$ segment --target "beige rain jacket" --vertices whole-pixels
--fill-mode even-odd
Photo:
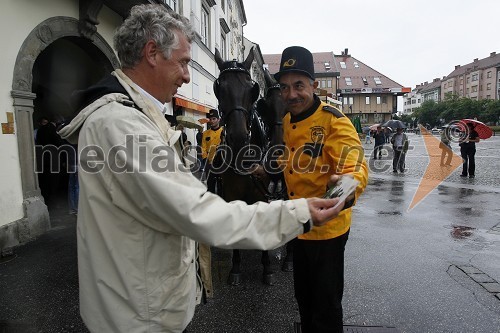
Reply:
[[[211,192],[189,172],[183,170],[179,157],[177,140],[180,133],[172,130],[159,110],[138,92],[128,78],[119,70],[114,74],[133,100],[120,93],[106,94],[85,107],[72,122],[60,131],[61,136],[71,142],[78,142],[80,195],[77,231],[81,316],[91,332],[182,332],[193,317],[196,300],[196,285],[195,241],[223,248],[256,249],[270,249],[278,247],[303,232],[304,223],[309,223],[310,215],[305,199],[248,205],[242,202],[226,202]]]

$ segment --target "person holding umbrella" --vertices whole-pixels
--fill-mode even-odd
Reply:
[[[479,135],[478,134],[473,123],[468,122],[465,130],[465,134],[459,143],[461,155],[463,160],[463,168],[460,177],[464,177],[475,178],[475,163],[476,143],[480,141]]]
[[[396,133],[392,136],[391,141],[393,148],[393,173],[397,173],[399,169],[401,173],[405,173],[405,156],[409,146],[409,142],[407,136],[403,131],[403,127],[398,127]]]

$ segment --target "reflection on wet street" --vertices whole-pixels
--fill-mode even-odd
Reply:
[[[421,137],[409,133],[413,148],[407,157],[405,174],[393,174],[392,169],[383,172],[381,164],[393,162],[388,158],[369,164],[379,168],[371,171],[369,185],[353,209],[353,223],[346,251],[346,279],[345,314],[349,323],[366,323],[393,326],[405,332],[500,332],[500,208],[498,199],[500,192],[500,178],[496,175],[500,167],[500,137],[494,137],[479,144],[476,156],[476,179],[460,178],[461,167],[457,168],[448,178],[435,184],[418,204],[409,209],[418,187],[433,183],[422,181],[424,176],[431,177],[434,173],[425,173],[429,160]],[[366,146],[365,156],[370,156],[371,147]],[[459,149],[453,146],[455,152]]]

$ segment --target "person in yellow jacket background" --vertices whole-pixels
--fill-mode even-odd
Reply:
[[[304,47],[292,46],[283,51],[280,64],[280,71],[274,75],[280,85],[282,93],[288,112],[283,120],[284,140],[287,149],[282,161],[289,198],[293,199],[324,195],[333,175],[354,177],[359,183],[354,193],[346,199],[343,209],[338,215],[321,227],[313,227],[309,233],[300,235],[294,243],[293,266],[295,296],[299,306],[302,332],[343,332],[343,323],[342,302],[344,283],[344,249],[348,238],[351,222],[351,207],[367,185],[368,177],[368,169],[359,137],[350,120],[338,109],[321,101],[313,92],[319,83],[315,81],[313,55]]]
[[[204,167],[204,174],[207,181],[207,187],[210,192],[215,193],[216,180],[213,173],[209,171],[211,171],[212,163],[215,156],[216,150],[221,142],[221,135],[223,130],[223,126],[220,126],[220,115],[217,109],[211,109],[207,115],[207,117],[209,120],[209,128],[203,132],[202,137],[202,141],[201,146],[203,163]]]

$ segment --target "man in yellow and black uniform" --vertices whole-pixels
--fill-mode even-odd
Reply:
[[[210,192],[215,193],[216,179],[213,173],[210,172],[217,148],[221,142],[221,136],[223,129],[220,125],[220,116],[218,110],[212,108],[207,115],[207,117],[209,120],[209,129],[203,132],[202,137],[201,150],[202,148],[202,156],[205,173],[207,181],[207,187]]]
[[[314,227],[306,234],[299,235],[294,247],[294,282],[295,294],[299,307],[302,332],[343,332],[342,303],[344,279],[344,250],[351,224],[351,207],[365,188],[368,178],[368,171],[359,137],[350,120],[339,110],[321,101],[313,92],[319,83],[314,78],[313,55],[305,48],[294,46],[283,50],[279,72],[275,74],[282,90],[282,97],[286,103],[288,112],[283,121],[284,137],[287,152],[283,158],[284,172],[289,198],[293,199],[324,195],[329,184],[340,175],[355,178],[359,183],[354,194],[347,199],[339,215],[321,227]]]

